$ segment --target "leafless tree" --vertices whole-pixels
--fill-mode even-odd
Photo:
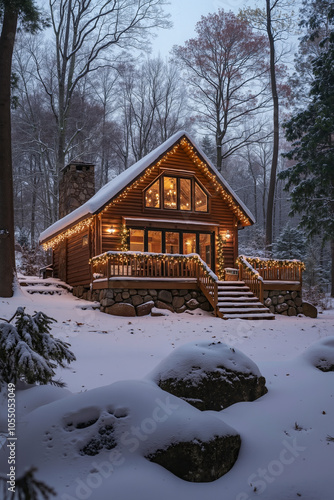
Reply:
[[[44,54],[32,53],[34,57],[38,78],[49,100],[49,105],[55,119],[57,130],[55,158],[53,169],[53,198],[57,200],[58,192],[58,184],[60,171],[64,166],[67,157],[80,129],[69,134],[69,118],[74,97],[80,93],[78,89],[89,75],[101,68],[107,66],[116,66],[122,58],[122,49],[147,49],[150,37],[156,28],[169,28],[168,16],[162,11],[166,0],[113,0],[112,2],[104,0],[49,0],[52,29],[52,38]],[[53,219],[58,216],[55,208]]]
[[[246,20],[239,19],[231,12],[225,12],[221,9],[215,14],[210,14],[197,23],[196,27],[197,37],[187,41],[184,46],[178,46],[174,48],[174,58],[184,69],[185,76],[198,117],[200,128],[208,131],[215,137],[217,152],[217,168],[221,171],[224,160],[258,137],[259,129],[242,127],[247,117],[258,115],[263,110],[270,100],[268,93],[268,65],[266,64],[267,44],[266,38],[254,32]]]
[[[180,81],[176,68],[165,62],[160,58],[146,60],[140,67],[129,66],[123,70],[121,83],[122,101],[121,105],[123,128],[127,136],[125,143],[135,162],[144,156],[178,130],[185,127],[188,121],[185,94],[184,88]]]
[[[278,64],[283,54],[287,53],[284,44],[288,35],[294,28],[294,23],[293,0],[265,0],[265,8],[250,8],[244,9],[241,13],[241,17],[247,20],[261,32],[265,32],[267,36],[269,44],[269,56],[270,78],[271,93],[273,114],[273,146],[269,187],[266,212],[266,248],[268,253],[271,253],[273,238],[273,222],[274,204],[276,183],[279,148],[280,129],[279,118],[279,92],[278,73],[279,69]]]

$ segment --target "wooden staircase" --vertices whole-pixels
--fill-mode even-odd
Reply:
[[[217,313],[218,316],[224,319],[245,319],[252,320],[275,319],[275,315],[263,304],[259,300],[250,290],[249,286],[246,286],[244,281],[217,281],[218,292]]]
[[[19,275],[18,278],[19,285],[29,294],[56,295],[63,295],[72,291],[72,287],[64,282],[58,279],[54,278],[47,278],[45,279],[34,276],[23,276]]]

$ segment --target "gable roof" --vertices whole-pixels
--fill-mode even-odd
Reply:
[[[254,216],[252,214],[236,194],[200,148],[186,131],[182,130],[175,134],[154,150],[110,181],[104,186],[91,198],[81,206],[53,224],[41,233],[39,240],[41,244],[46,241],[77,223],[86,219],[101,211],[104,207],[116,197],[130,184],[143,174],[143,172],[155,163],[166,154],[173,147],[185,139],[193,146],[196,152],[207,165],[209,169],[216,178],[223,188],[233,199],[239,206],[241,210],[249,220],[251,224],[255,222]]]

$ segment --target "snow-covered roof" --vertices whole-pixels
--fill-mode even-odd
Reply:
[[[231,195],[243,211],[252,222],[256,222],[252,214],[236,194],[200,148],[186,131],[182,130],[175,134],[143,158],[124,171],[105,185],[90,199],[72,212],[56,222],[40,234],[40,243],[44,242],[74,224],[96,213],[115,197],[129,184],[160,158],[179,141],[185,137],[195,148],[205,161],[221,183],[226,191]]]

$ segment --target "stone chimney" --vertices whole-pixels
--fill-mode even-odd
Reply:
[[[89,200],[95,193],[95,188],[94,165],[90,163],[80,162],[72,162],[62,169],[62,177],[59,184],[59,218],[62,218]]]

